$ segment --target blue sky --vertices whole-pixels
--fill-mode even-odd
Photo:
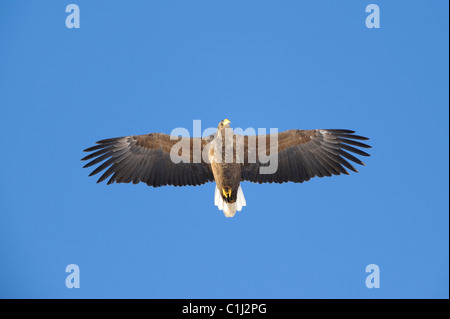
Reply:
[[[68,29],[65,25],[67,1],[14,1],[0,0],[0,132],[3,137],[0,164],[0,297],[12,298],[449,298],[449,119],[449,84],[448,1],[376,1],[380,8],[381,29],[367,29],[365,8],[371,1],[130,1],[76,1],[80,8],[80,29]],[[205,128],[214,126],[227,117],[234,127],[293,129],[336,128],[352,129],[371,138],[371,156],[357,174],[312,180],[303,184],[242,184],[248,205],[232,219],[226,219],[213,203],[214,186],[150,188],[144,185],[116,184],[108,186],[88,177],[90,170],[82,169],[82,150],[102,138],[157,132],[169,133],[176,127],[192,128],[192,121],[199,118]],[[65,285],[67,264],[77,264],[80,269],[80,289],[68,289]],[[380,288],[368,289],[365,285],[367,264],[377,264],[380,269]]]

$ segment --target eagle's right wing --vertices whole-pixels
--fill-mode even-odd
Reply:
[[[209,142],[212,136],[204,138],[186,138],[176,137],[160,133],[154,133],[143,135],[138,135],[107,139],[98,141],[96,145],[83,151],[92,152],[81,160],[92,160],[83,167],[88,167],[103,162],[89,176],[94,175],[102,171],[106,170],[97,182],[110,178],[107,184],[115,183],[134,183],[143,182],[150,186],[157,187],[167,185],[181,186],[190,185],[200,185],[214,180],[210,165],[202,160],[193,160],[194,152],[198,152],[194,145],[198,145],[203,149]],[[179,142],[181,143],[180,151],[171,155],[174,145]],[[190,153],[183,152],[183,148]]]
[[[361,165],[365,165],[362,161],[349,153],[347,151],[363,156],[371,156],[358,148],[370,148],[370,146],[357,140],[368,140],[368,138],[356,135],[354,131],[346,130],[328,129],[324,130],[318,129],[316,130],[291,130],[275,134],[262,136],[262,140],[265,144],[266,155],[278,156],[278,168],[273,174],[261,174],[260,168],[271,164],[263,164],[259,153],[262,145],[258,145],[258,138],[252,140],[246,135],[244,139],[245,159],[242,169],[242,180],[259,183],[271,182],[280,183],[292,181],[299,183],[307,181],[316,176],[320,177],[344,174],[348,174],[347,169],[358,172],[347,160],[352,161]],[[270,144],[270,137],[278,143],[276,148]],[[256,161],[250,160],[256,158]]]

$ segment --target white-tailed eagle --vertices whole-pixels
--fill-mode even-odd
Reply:
[[[301,183],[312,178],[344,174],[348,174],[347,170],[358,172],[349,161],[364,165],[364,163],[349,152],[364,156],[371,156],[360,149],[371,147],[359,141],[369,139],[356,135],[354,131],[338,129],[294,130],[263,136],[248,136],[235,134],[230,127],[230,121],[226,119],[219,123],[217,132],[204,138],[188,138],[156,133],[128,136],[101,140],[94,146],[83,150],[91,153],[81,160],[91,160],[83,167],[88,167],[101,163],[89,176],[104,171],[97,183],[108,179],[107,184],[115,183],[137,183],[142,182],[154,187],[169,185],[177,186],[200,185],[210,182],[216,181],[215,204],[228,217],[233,217],[246,203],[240,183],[246,181],[257,183],[281,183],[288,182]],[[277,163],[276,169],[268,173],[262,171],[275,159]]]

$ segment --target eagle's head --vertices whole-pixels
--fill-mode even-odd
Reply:
[[[218,126],[218,130],[222,130],[226,128],[230,128],[230,123],[231,123],[228,119],[224,119],[224,120],[220,122]]]

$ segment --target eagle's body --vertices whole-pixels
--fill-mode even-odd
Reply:
[[[226,217],[233,217],[237,210],[240,211],[246,204],[242,189],[240,189],[241,173],[241,163],[237,163],[236,154],[232,154],[232,163],[227,163],[226,153],[227,149],[232,149],[235,142],[234,134],[232,133],[231,128],[227,128],[219,126],[217,135],[210,144],[209,155],[209,160],[216,185],[215,198],[215,205],[218,206],[220,210],[223,210]],[[221,149],[220,153],[216,158],[216,150]]]
[[[215,204],[228,218],[247,205],[240,185],[241,181],[278,183],[291,182],[301,183],[311,178],[344,174],[349,174],[345,168],[358,172],[347,160],[364,165],[359,159],[347,152],[348,151],[364,156],[370,156],[358,148],[371,148],[357,140],[368,140],[349,130],[292,130],[256,138],[235,134],[229,126],[230,120],[220,122],[216,133],[204,138],[184,138],[158,133],[113,138],[100,141],[94,146],[85,150],[92,153],[82,159],[91,161],[84,167],[88,167],[103,162],[89,176],[105,171],[97,182],[110,178],[107,184],[115,183],[135,183],[143,182],[150,186],[157,187],[167,185],[179,186],[200,185],[212,181],[216,181]],[[264,171],[273,160],[277,162],[276,170],[269,173]],[[203,156],[195,156],[199,150]],[[276,145],[272,145],[272,140],[276,140]]]

